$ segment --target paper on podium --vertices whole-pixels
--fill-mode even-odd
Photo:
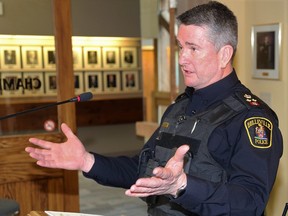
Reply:
[[[52,211],[51,211],[45,211],[46,214],[50,216],[103,216],[103,215],[87,214],[83,213],[69,212]]]

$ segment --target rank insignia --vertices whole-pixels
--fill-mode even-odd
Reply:
[[[259,106],[260,105],[258,101],[256,101],[258,100],[252,97],[252,96],[248,94],[244,94],[244,99],[245,97],[246,102],[253,106]]]
[[[272,133],[273,125],[268,119],[261,117],[253,117],[245,120],[244,124],[250,141],[251,145],[257,148],[267,148],[271,147],[272,143]]]

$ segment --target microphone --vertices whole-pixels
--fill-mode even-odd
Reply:
[[[71,102],[81,102],[88,101],[93,98],[93,94],[90,92],[86,92],[67,100],[54,103],[38,107],[33,108],[28,110],[26,110],[12,114],[7,115],[2,117],[0,117],[0,121],[6,119],[14,117],[28,113],[36,111],[43,109],[49,108],[55,106]]]

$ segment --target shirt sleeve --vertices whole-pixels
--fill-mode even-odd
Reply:
[[[200,215],[217,215],[250,216],[260,215],[263,213],[276,177],[279,161],[282,154],[283,142],[281,133],[275,120],[269,116],[262,112],[254,110],[243,116],[234,119],[227,125],[217,128],[209,140],[208,147],[213,157],[220,163],[227,173],[227,181],[222,183],[214,183],[188,175],[186,191],[183,195],[174,201],[187,209]]]
[[[131,157],[124,156],[114,157],[109,157],[105,156],[92,152],[90,152],[94,155],[95,161],[90,171],[86,173],[83,171],[83,175],[88,178],[93,179],[100,184],[108,186],[119,187],[128,189],[135,183],[139,176],[138,170],[139,168],[139,154],[135,156]],[[141,151],[145,149],[154,149],[156,137],[158,137],[159,127],[153,134],[143,147]],[[164,113],[163,117],[165,117],[173,105],[171,105]]]
[[[130,157],[123,156],[115,157],[109,157],[101,155],[96,153],[92,153],[95,158],[95,162],[90,171],[86,173],[83,171],[83,175],[88,178],[93,179],[100,184],[108,186],[119,187],[128,189],[135,182],[137,178],[137,174],[138,156]]]

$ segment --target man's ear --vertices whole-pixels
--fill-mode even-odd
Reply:
[[[233,54],[233,47],[230,45],[226,45],[222,47],[219,51],[219,55],[221,68],[225,68],[230,61],[231,61]]]

